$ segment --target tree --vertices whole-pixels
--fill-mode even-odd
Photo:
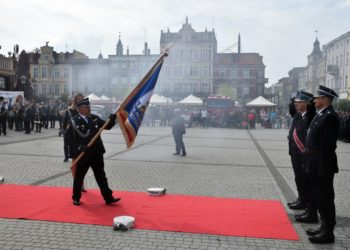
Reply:
[[[237,96],[236,94],[236,90],[231,86],[229,84],[226,84],[222,85],[218,88],[217,93],[218,95],[222,95],[231,97],[232,100],[236,100]]]
[[[338,100],[336,104],[336,108],[342,111],[350,111],[350,100],[344,99],[340,99],[342,100]]]

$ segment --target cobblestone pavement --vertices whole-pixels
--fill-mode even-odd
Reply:
[[[152,186],[165,186],[169,193],[225,197],[280,200],[285,207],[289,217],[293,221],[295,212],[286,207],[286,202],[295,199],[296,192],[290,160],[287,151],[287,130],[260,129],[251,131],[243,130],[209,128],[209,129],[196,128],[188,129],[184,139],[188,155],[187,157],[176,157],[171,154],[175,151],[170,127],[141,127],[135,144],[130,150],[126,149],[120,130],[116,127],[110,131],[103,132],[103,138],[106,149],[105,160],[106,170],[110,185],[113,190],[143,191]],[[310,244],[304,231],[309,225],[292,222],[300,238],[300,241],[293,241],[183,233],[143,230],[131,230],[124,233],[112,230],[112,227],[40,221],[5,219],[0,218],[0,249],[213,249],[350,249],[350,144],[338,142],[338,154],[340,171],[335,178],[336,206],[337,210],[337,225],[335,229],[336,243],[322,246]],[[7,136],[0,136],[0,176],[4,176],[6,183],[34,185],[45,185],[71,187],[72,179],[69,169],[70,163],[63,163],[63,139],[59,137],[56,129],[44,129],[41,134],[35,133],[28,135],[10,130]],[[87,188],[98,188],[90,170],[87,176]]]

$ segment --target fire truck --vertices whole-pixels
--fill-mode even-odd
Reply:
[[[209,125],[211,126],[218,127],[222,127],[227,126],[228,120],[230,115],[232,115],[233,110],[234,106],[234,102],[229,96],[215,95],[209,95],[207,101],[207,106]]]

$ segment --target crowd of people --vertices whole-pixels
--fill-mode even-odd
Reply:
[[[6,135],[8,130],[13,130],[19,132],[24,132],[25,134],[29,134],[33,131],[40,133],[42,128],[46,129],[51,128],[56,128],[56,122],[58,121],[59,125],[59,129],[62,129],[62,117],[59,116],[59,111],[66,108],[66,104],[65,104],[60,100],[56,102],[52,101],[48,102],[36,102],[32,100],[27,100],[25,103],[23,96],[19,95],[15,99],[14,103],[6,101],[4,97],[0,97],[0,109],[1,107],[0,118],[1,127],[0,134]]]

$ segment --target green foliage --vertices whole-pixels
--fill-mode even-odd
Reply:
[[[236,100],[237,98],[235,89],[231,88],[233,87],[227,84],[223,84],[225,85],[222,85],[218,88],[217,93],[219,95],[227,96],[231,97],[232,100]]]
[[[336,104],[336,109],[338,109],[344,111],[350,111],[350,100],[344,99],[340,99],[342,100],[338,100]]]

